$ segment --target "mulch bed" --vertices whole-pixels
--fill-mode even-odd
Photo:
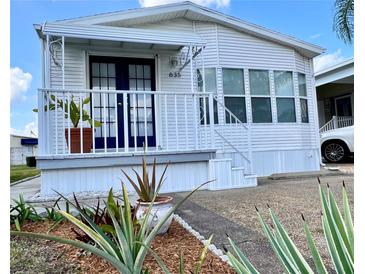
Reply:
[[[186,274],[194,270],[195,266],[199,259],[203,247],[202,243],[198,240],[181,226],[177,222],[173,221],[169,230],[165,235],[157,236],[152,243],[152,248],[162,259],[172,273],[178,273],[179,261],[180,254],[183,253]],[[56,264],[55,260],[59,261],[61,259],[78,271],[71,271],[67,273],[118,273],[110,264],[96,256],[74,247],[45,240],[35,240],[27,238],[12,237],[12,242],[15,243],[22,241],[36,241],[38,244],[28,245],[33,249],[28,251],[34,253],[34,248],[44,249],[38,253],[48,258],[44,260],[47,264]],[[201,273],[235,273],[231,267],[226,263],[209,251],[202,268]],[[74,225],[67,221],[64,221],[53,230],[50,234],[72,239],[76,239],[76,234],[71,230],[74,229],[80,232]],[[23,231],[45,233],[53,223],[47,221],[34,223],[30,222],[26,223],[22,228]],[[149,269],[150,273],[163,273],[154,258],[149,254],[145,261],[145,267]],[[24,261],[22,258],[17,258],[18,264],[17,266],[12,265],[11,272],[14,273],[20,270],[19,264]],[[26,248],[20,256],[28,257]],[[61,273],[56,269],[55,270],[46,273]],[[23,268],[23,273],[28,271]]]

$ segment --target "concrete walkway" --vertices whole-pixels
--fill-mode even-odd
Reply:
[[[40,190],[41,186],[41,178],[40,176],[38,177],[12,186],[11,185],[10,190],[11,199],[19,199],[19,194],[23,195],[24,199],[26,200],[32,197],[37,194]]]

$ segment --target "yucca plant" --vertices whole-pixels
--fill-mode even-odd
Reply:
[[[151,202],[155,195],[158,195],[158,189],[160,189],[165,179],[164,177],[169,164],[166,165],[161,177],[157,181],[156,174],[156,157],[154,160],[152,167],[152,174],[151,178],[149,177],[147,165],[145,157],[143,157],[142,162],[142,178],[135,169],[132,169],[136,175],[137,181],[136,183],[123,169],[122,171],[137,193],[140,198],[140,202]]]
[[[337,273],[354,273],[354,240],[353,225],[347,193],[344,182],[342,189],[343,210],[344,214],[342,215],[334,198],[334,195],[327,184],[327,192],[321,186],[319,178],[319,191],[322,208],[322,225],[329,253]],[[287,232],[272,210],[268,205],[269,214],[274,225],[272,229],[263,219],[258,209],[256,207],[260,222],[267,237],[273,249],[287,273],[315,273],[290,238]],[[230,238],[228,238],[234,253],[228,252],[229,260],[237,273],[259,273],[249,261],[243,253]],[[312,256],[317,273],[322,274],[328,273],[316,246],[304,216],[302,216],[307,243]]]
[[[43,219],[37,212],[34,207],[26,202],[25,201],[22,195],[20,193],[19,198],[19,200],[13,199],[14,204],[16,205],[10,205],[10,223],[15,225],[16,229],[20,231],[22,226],[26,220],[35,221],[42,221]]]
[[[134,229],[130,204],[127,192],[124,183],[122,187],[124,207],[119,208],[116,214],[111,206],[106,203],[107,211],[112,220],[115,232],[112,236],[113,240],[88,216],[82,211],[78,210],[79,214],[90,224],[86,225],[81,221],[75,217],[63,211],[59,211],[64,217],[75,225],[90,237],[97,244],[95,245],[45,234],[11,231],[11,235],[18,236],[26,236],[36,238],[41,238],[75,246],[90,252],[104,259],[114,266],[120,273],[127,274],[131,273],[136,274],[142,273],[144,260],[150,248],[152,241],[155,237],[159,229],[180,205],[202,186],[208,183],[208,181],[195,189],[187,195],[180,201],[173,206],[169,211],[153,229],[149,229],[147,222],[148,217],[142,218],[139,229]],[[146,216],[150,213],[153,201],[156,199],[159,188],[158,188],[148,209]]]

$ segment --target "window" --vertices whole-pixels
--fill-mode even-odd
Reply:
[[[252,117],[253,123],[271,123],[272,121],[271,101],[270,92],[269,76],[269,72],[265,70],[249,70],[250,88],[251,97],[252,113]]]
[[[206,81],[205,86],[205,91],[213,93],[215,95],[217,94],[216,75],[216,69],[214,68],[205,68],[205,77]],[[209,99],[208,97],[200,98],[200,120],[202,125],[204,125],[205,124],[204,117],[204,98],[205,98],[205,106],[206,120],[206,124],[210,123],[209,116]],[[197,74],[198,90],[199,92],[203,92],[203,84],[202,69],[197,69]],[[214,124],[218,124],[218,110],[217,101],[213,99]]]
[[[308,111],[307,92],[306,83],[306,75],[301,73],[298,73],[298,77],[299,95],[300,99],[301,115],[301,122],[303,123],[307,123],[309,122]]]
[[[293,83],[293,77],[292,72],[288,71],[275,71],[274,74],[275,89],[277,109],[277,118],[279,123],[292,122],[296,122],[295,103],[295,99]]]
[[[224,99],[225,107],[229,109],[241,122],[246,123],[246,108],[245,101],[244,80],[244,76],[243,69],[235,69],[223,68],[223,85]],[[231,119],[227,112],[226,114],[226,123],[236,122]]]
[[[115,95],[111,94],[95,93],[93,95],[94,99],[94,105],[93,109],[94,113],[94,119],[102,123],[106,122],[105,133],[104,130],[104,124],[100,127],[96,127],[95,137],[104,137],[105,134],[107,138],[108,137],[115,137],[115,120],[116,115],[115,100]],[[116,84],[115,63],[101,63],[93,62],[91,66],[92,84],[92,89],[97,90],[116,90]],[[104,115],[104,104],[105,106],[105,118]]]

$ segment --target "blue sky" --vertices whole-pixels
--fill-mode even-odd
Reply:
[[[36,130],[36,117],[32,110],[36,105],[37,88],[41,87],[41,79],[40,46],[38,38],[33,28],[33,24],[60,19],[71,18],[99,13],[140,7],[142,5],[149,6],[158,3],[175,2],[179,0],[106,0],[102,1],[90,0],[75,1],[43,0],[39,1],[23,0],[11,0],[11,73],[12,77],[11,112],[11,127],[13,132],[22,133]],[[305,1],[293,0],[270,1],[256,0],[251,1],[241,0],[194,0],[194,1],[247,21],[278,31],[321,46],[327,49],[326,54],[316,61],[318,67],[324,67],[343,60],[353,56],[353,46],[346,45],[338,39],[332,29],[333,6],[334,0],[309,0]]]

